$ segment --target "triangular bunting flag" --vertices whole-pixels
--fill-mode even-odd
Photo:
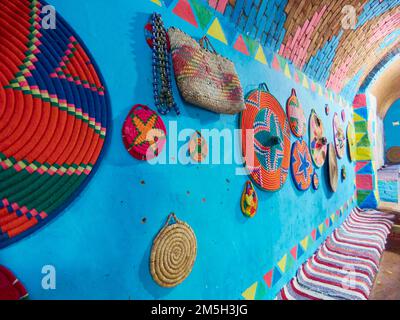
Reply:
[[[325,219],[325,224],[328,229],[330,226],[330,219],[328,218]]]
[[[318,227],[318,229],[320,233],[320,235],[323,235],[323,232],[325,228],[324,227],[324,223],[321,223]]]
[[[279,61],[276,54],[275,56],[274,54],[273,63],[272,61],[272,66],[275,70],[280,71],[281,71],[281,69]]]
[[[151,2],[161,7],[162,5],[160,1],[161,0],[150,0]]]
[[[240,52],[246,55],[248,55],[250,54],[248,49],[243,39],[243,36],[240,34],[239,34],[234,45],[234,49],[235,49]]]
[[[263,277],[264,280],[268,287],[271,288],[273,275],[273,269],[272,269],[266,273]]]
[[[294,74],[294,79],[296,83],[299,83],[300,81],[300,79],[297,71],[295,71]]]
[[[264,298],[266,291],[266,289],[264,283],[260,281],[259,283],[258,281],[258,283],[255,296],[255,300],[262,300]]]
[[[273,277],[272,286],[273,286],[281,279],[282,275],[278,267],[276,267],[274,268]]]
[[[287,78],[291,79],[291,75],[289,67],[289,65],[287,62],[284,70],[284,73]]]
[[[302,247],[300,246],[298,246],[297,253],[297,258],[300,258],[304,253],[304,251]]]
[[[226,44],[227,44],[227,40],[220,24],[218,18],[215,18],[207,32],[207,34],[220,41]]]
[[[184,20],[196,27],[198,27],[198,25],[195,16],[191,7],[188,1],[189,0],[179,0],[179,1],[175,7],[172,12]]]
[[[306,236],[303,240],[300,241],[300,244],[304,250],[305,251],[307,250],[308,246],[308,238],[310,237]]]
[[[298,246],[299,245],[295,245],[290,251],[290,253],[295,260],[297,260],[297,254],[298,248],[297,250]]]
[[[256,282],[253,284],[247,289],[242,293],[242,297],[247,300],[253,300],[255,299],[256,289],[257,291],[258,282]]]
[[[311,236],[314,241],[316,240],[316,236],[317,230],[315,229],[313,229],[311,233]]]
[[[278,266],[283,274],[285,271],[287,259],[287,254],[285,254],[278,263]]]
[[[256,60],[264,64],[267,64],[266,58],[265,57],[264,52],[260,44],[259,46],[255,57],[255,61]]]
[[[293,259],[292,255],[289,254],[287,257],[286,266],[285,270],[286,272],[290,271],[293,266],[294,266],[295,262],[294,257]]]
[[[302,83],[302,84],[307,90],[309,88],[309,84],[306,76],[304,75]]]
[[[213,14],[211,10],[205,5],[204,5],[199,1],[201,0],[190,0],[190,2],[202,29],[205,29],[209,24],[213,16]]]

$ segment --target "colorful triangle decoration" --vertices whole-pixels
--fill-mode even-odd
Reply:
[[[160,1],[161,0],[150,0],[151,2],[161,7],[162,5]]]
[[[198,26],[195,16],[191,7],[188,1],[189,0],[179,0],[179,1],[175,7],[172,12],[184,20],[191,24],[197,28]]]
[[[255,282],[247,289],[242,293],[242,297],[247,300],[253,300],[255,299],[256,289],[257,291],[258,282]]]
[[[315,229],[313,229],[312,233],[311,231],[311,236],[314,241],[316,240],[316,236],[317,230]]]
[[[272,286],[276,286],[274,285],[281,279],[282,275],[278,267],[276,267],[274,268],[273,277]]]
[[[287,78],[291,79],[291,75],[289,67],[289,65],[287,62],[284,70],[284,74]]]
[[[271,288],[273,275],[273,269],[272,269],[266,273],[263,277],[264,280],[268,287]]]
[[[277,55],[275,55],[273,59],[272,66],[275,70],[280,71],[281,71],[281,67],[279,61],[277,57]]]
[[[285,271],[287,259],[287,254],[285,254],[278,263],[278,266],[283,274]]]
[[[298,245],[294,246],[290,251],[290,253],[295,260],[297,260],[297,254],[298,248],[297,250],[298,246]]]
[[[259,46],[255,57],[255,61],[256,60],[264,64],[267,64],[266,58],[263,50],[260,44]]]
[[[304,254],[304,250],[303,250],[302,246],[298,246],[297,249],[297,258],[299,258]]]
[[[304,250],[305,251],[307,250],[308,246],[308,236],[306,236],[302,241],[301,239],[300,244]]]
[[[234,45],[234,49],[235,49],[240,52],[246,55],[248,55],[250,54],[248,49],[245,43],[242,35],[240,34],[239,34]]]
[[[223,31],[220,23],[218,19],[219,18],[215,18],[207,32],[207,34],[216,39],[224,43],[224,44],[228,44],[227,40]]]
[[[264,298],[266,291],[266,290],[265,286],[263,282],[258,282],[257,288],[256,289],[255,300],[262,300]]]
[[[211,10],[206,6],[202,4],[199,0],[190,0],[190,2],[202,29],[205,29],[209,24],[213,16],[213,14]]]

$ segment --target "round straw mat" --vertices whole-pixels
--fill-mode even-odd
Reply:
[[[104,83],[92,58],[79,38],[57,12],[56,29],[43,29],[42,24],[43,15],[40,10],[47,3],[35,0],[1,0],[0,5],[0,191],[0,247],[4,247],[45,224],[64,208],[80,191],[94,172],[104,146],[109,110],[109,99],[104,87]]]
[[[292,176],[295,184],[298,189],[302,191],[308,190],[311,184],[313,172],[314,172],[312,161],[308,146],[304,140],[300,141],[296,141],[292,147],[291,158],[291,166]]]
[[[321,167],[325,163],[327,151],[326,137],[324,127],[322,121],[318,116],[314,110],[312,110],[310,118],[310,124],[309,122],[310,130],[310,145],[311,155],[314,162],[317,167]]]
[[[173,213],[168,216],[166,224],[160,231],[153,242],[150,259],[150,270],[153,278],[161,287],[172,287],[176,286],[182,282],[187,278],[191,271],[195,261],[197,253],[197,243],[195,235],[190,226],[180,220]],[[171,224],[173,218],[176,222]]]
[[[394,146],[396,147],[392,147],[387,151],[386,155],[387,159],[390,163],[396,164],[400,163],[400,147],[398,146]]]
[[[286,110],[288,118],[289,123],[293,134],[297,137],[301,137],[305,134],[306,128],[306,122],[303,109],[301,106],[297,97],[295,89],[292,89],[292,91],[291,95],[288,100],[286,106]]]
[[[333,129],[334,139],[337,156],[341,159],[344,155],[346,147],[346,137],[339,117],[337,113],[335,113],[333,119]]]
[[[248,94],[245,101],[246,109],[241,113],[240,122],[240,126],[242,130],[242,151],[245,159],[246,167],[253,181],[264,190],[273,191],[279,190],[284,184],[287,178],[290,161],[290,128],[284,111],[282,107],[275,97],[269,93],[265,86],[260,86],[260,88],[252,91]]]
[[[356,159],[356,142],[355,129],[353,123],[349,121],[347,128],[347,141],[348,143],[349,153],[351,161],[355,161]]]
[[[328,157],[329,165],[329,174],[330,184],[332,191],[336,192],[338,184],[338,167],[336,153],[335,148],[331,142],[329,145]]]

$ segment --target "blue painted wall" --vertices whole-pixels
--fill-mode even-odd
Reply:
[[[394,146],[400,146],[400,125],[394,127],[393,122],[400,121],[400,99],[393,103],[393,104],[388,110],[384,119],[384,124],[385,146],[385,154],[388,149]]]
[[[281,191],[274,193],[258,191],[260,201],[258,213],[252,220],[241,215],[239,200],[247,177],[234,175],[237,165],[152,165],[132,159],[124,148],[120,135],[122,122],[133,104],[141,103],[153,106],[150,50],[144,42],[143,27],[153,9],[161,12],[167,26],[177,26],[195,37],[200,35],[199,30],[175,16],[171,12],[148,1],[117,0],[113,2],[102,0],[53,0],[52,3],[83,39],[99,65],[105,79],[111,96],[113,119],[109,147],[97,172],[87,187],[68,209],[42,230],[0,252],[0,263],[10,267],[26,285],[33,299],[83,298],[118,299],[239,299],[243,291],[274,266],[281,257],[349,199],[354,192],[354,169],[347,156],[337,162],[346,165],[348,179],[339,183],[338,193],[329,192],[325,166],[318,170],[321,186],[319,191],[298,192],[290,176]],[[190,224],[196,233],[198,244],[198,256],[191,275],[178,288],[164,289],[154,283],[149,272],[149,255],[153,239],[171,211]],[[342,111],[339,107],[266,66],[231,49],[218,41],[212,40],[217,50],[223,55],[234,61],[245,92],[256,88],[260,82],[266,82],[272,94],[284,105],[294,86],[308,118],[313,107],[323,119],[329,141],[333,141],[332,124],[333,113]],[[174,94],[183,114],[178,118],[172,113],[162,118],[167,123],[177,119],[178,129],[188,128],[199,129],[204,128],[237,129],[238,116],[217,115],[184,103],[175,87]],[[49,264],[54,265],[57,271],[57,290],[46,291],[41,288],[42,267]],[[332,113],[327,117],[323,111],[328,102]],[[294,270],[280,280],[281,285],[293,274]],[[346,121],[351,118],[350,109],[346,109]],[[265,297],[272,298],[279,286]],[[321,239],[310,248],[308,255],[317,246]],[[145,216],[148,222],[141,223]]]

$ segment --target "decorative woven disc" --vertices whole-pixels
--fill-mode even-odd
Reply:
[[[308,146],[304,140],[300,141],[293,143],[291,154],[291,166],[292,176],[296,186],[299,190],[303,191],[308,190],[311,184],[313,172],[314,172],[312,161]]]
[[[347,177],[347,174],[345,165],[342,165],[341,170],[341,178],[343,182]]]
[[[242,150],[246,165],[251,177],[256,184],[263,189],[270,191],[275,191],[281,188],[286,181],[290,162],[290,131],[284,110],[274,96],[271,95],[265,87],[260,86],[259,89],[251,91],[247,96],[245,101],[246,109],[241,113],[240,124],[242,131]]]
[[[317,173],[318,172],[314,172],[313,176],[312,177],[312,183],[314,190],[318,190],[319,186],[319,177]]]
[[[202,162],[207,158],[208,152],[208,148],[206,140],[204,139],[199,131],[196,131],[192,136],[189,142],[189,154],[191,158],[192,159],[196,162]]]
[[[328,104],[326,104],[325,107],[325,114],[328,116],[330,113],[330,109]]]
[[[336,192],[338,183],[338,168],[337,159],[336,155],[335,148],[332,143],[330,143],[328,148],[329,148],[328,154],[329,168],[329,174],[330,184],[332,191]]]
[[[4,267],[5,266],[0,265],[0,301],[7,300],[18,300],[25,299],[28,297],[28,293],[23,285],[15,276],[11,271]]]
[[[327,142],[324,127],[322,121],[318,116],[314,110],[312,110],[310,118],[310,149],[312,158],[314,162],[317,167],[321,167],[325,162],[327,151]]]
[[[255,188],[250,180],[248,180],[245,185],[245,187],[242,194],[241,201],[241,209],[243,214],[248,217],[254,217],[257,211],[258,205],[258,199]]]
[[[346,149],[346,136],[343,128],[340,121],[339,117],[337,113],[335,113],[333,119],[333,131],[335,144],[336,152],[338,157],[341,158],[343,157]]]
[[[32,232],[49,221],[73,200],[85,185],[97,166],[104,145],[109,115],[109,99],[104,87],[104,82],[91,56],[81,40],[57,12],[56,29],[42,29],[46,22],[42,20],[45,14],[40,13],[46,3],[39,0],[1,0],[0,6],[0,167],[0,248]]]
[[[287,115],[291,130],[295,136],[300,138],[301,137],[305,134],[306,128],[306,122],[303,109],[300,104],[297,97],[295,89],[292,89],[292,91],[291,95],[288,100],[286,105],[286,109]]]
[[[157,113],[147,107],[147,106],[138,104],[134,106],[126,117],[122,130],[122,135],[124,144],[128,152],[137,159],[142,160],[149,160],[159,155],[165,145],[166,139],[166,129],[163,121]]]
[[[387,151],[386,156],[387,159],[390,163],[395,164],[399,164],[400,162],[400,147],[398,146],[394,146],[396,147],[392,147]]]
[[[172,287],[176,286],[185,280],[191,271],[195,261],[197,253],[197,243],[195,235],[190,226],[176,217],[175,214],[170,214],[165,225],[160,231],[153,242],[150,259],[150,270],[153,278],[161,287]],[[173,218],[176,223],[169,224]]]
[[[341,112],[341,118],[344,123],[346,120],[346,114],[344,108]]]
[[[349,153],[351,161],[355,161],[356,159],[356,142],[355,129],[353,123],[349,121],[347,128],[347,141],[348,143]]]

